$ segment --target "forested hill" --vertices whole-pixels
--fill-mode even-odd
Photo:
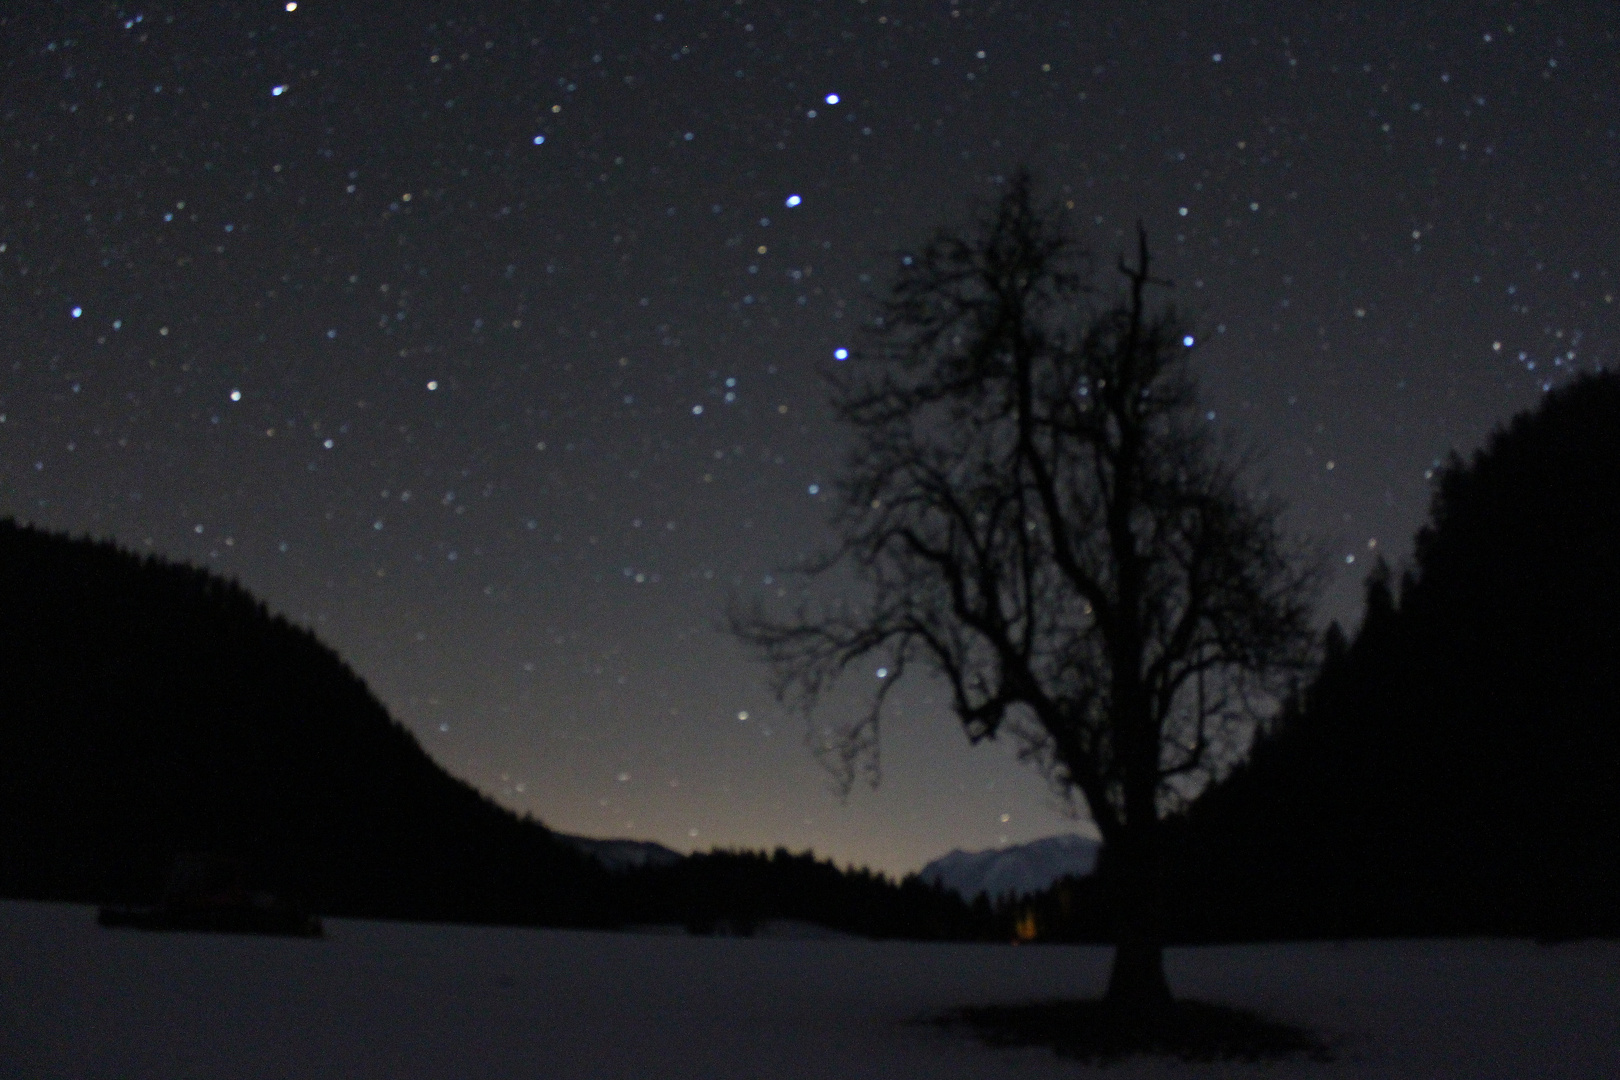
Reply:
[[[1455,456],[1437,477],[1430,524],[1417,535],[1414,565],[1397,587],[1382,568],[1369,580],[1366,618],[1352,641],[1333,633],[1320,674],[1248,762],[1171,826],[1171,904],[1182,935],[1189,938],[1461,933],[1620,934],[1620,374],[1582,376],[1496,432],[1469,462]]]
[[[324,913],[416,918],[561,923],[593,922],[610,905],[608,877],[594,861],[496,804],[440,768],[329,647],[268,609],[244,589],[201,570],[0,521],[0,894],[18,897],[138,902],[153,900],[176,853],[206,852],[245,860],[252,887],[288,895]]]

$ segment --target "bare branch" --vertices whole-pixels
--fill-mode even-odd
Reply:
[[[995,204],[964,229],[943,231],[902,265],[865,348],[832,375],[833,406],[855,439],[838,484],[837,548],[802,566],[808,584],[848,569],[864,584],[863,602],[806,603],[785,617],[760,606],[732,609],[731,629],[769,663],[780,700],[809,712],[850,665],[881,654],[890,670],[855,721],[828,731],[816,748],[845,795],[858,778],[878,781],[882,710],[901,674],[916,664],[948,686],[955,716],[974,742],[1010,732],[1027,760],[1070,805],[1082,800],[1109,845],[1150,834],[1163,806],[1230,759],[1284,678],[1310,659],[1313,572],[1296,569],[1276,502],[1251,498],[1241,484],[1247,462],[1216,441],[1200,415],[1178,314],[1149,300],[1149,289],[1173,287],[1154,273],[1146,232],[1139,222],[1134,260],[1118,259],[1122,290],[1108,301],[1086,282],[1090,258],[1063,229],[1063,212],[1041,208],[1028,174],[1020,173]]]

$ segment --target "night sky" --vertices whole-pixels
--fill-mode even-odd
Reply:
[[[1106,270],[1140,218],[1198,333],[1193,357],[1212,422],[1267,452],[1255,480],[1282,494],[1335,569],[1320,615],[1354,625],[1371,555],[1401,566],[1428,508],[1430,469],[1580,370],[1620,362],[1620,11],[1612,3],[1134,4],[888,0],[770,3],[717,0],[151,3],[20,0],[0,20],[0,515],[158,553],[233,577],[334,646],[447,769],[563,831],[652,838],[677,848],[789,846],[901,873],[953,847],[984,847],[1074,828],[1006,745],[971,748],[926,679],[901,695],[886,731],[884,784],[840,804],[805,744],[806,723],[773,705],[761,667],[718,629],[728,597],[775,596],[782,565],[830,543],[828,494],[848,442],[826,408],[822,377],[860,334],[902,251],[991,199],[1020,162],[1032,165]]]

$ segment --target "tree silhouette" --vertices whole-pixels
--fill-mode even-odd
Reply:
[[[964,230],[943,231],[904,264],[871,334],[873,348],[834,378],[833,404],[856,441],[839,486],[838,547],[804,569],[813,576],[846,565],[870,588],[867,602],[831,603],[779,617],[762,607],[732,609],[732,629],[771,663],[779,696],[807,710],[852,662],[883,657],[889,670],[866,711],[823,747],[845,791],[863,773],[876,783],[881,713],[893,685],[916,663],[942,677],[971,741],[1011,734],[1058,791],[1082,801],[1104,837],[1102,872],[1110,883],[1116,951],[1107,993],[1110,1004],[1151,1015],[1171,1003],[1162,963],[1158,825],[1161,816],[1228,755],[1280,673],[1306,663],[1311,643],[1307,612],[1316,574],[1290,559],[1275,502],[1251,498],[1240,485],[1241,462],[1217,441],[1195,400],[1184,327],[1173,309],[1149,307],[1150,256],[1141,226],[1135,263],[1118,260],[1125,289],[1100,305],[1086,282],[1086,256],[1064,228],[1062,210],[1038,207],[1029,173],[1019,172],[996,205]]]

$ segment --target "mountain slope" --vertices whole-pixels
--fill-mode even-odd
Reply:
[[[175,854],[208,851],[244,861],[254,886],[296,897],[322,913],[396,917],[566,923],[586,920],[602,898],[606,876],[597,864],[443,771],[330,648],[267,609],[242,588],[200,570],[0,521],[0,865],[0,894],[34,898],[144,901],[154,897]]]
[[[1083,876],[1094,872],[1101,845],[1099,841],[1072,834],[1064,834],[1008,847],[975,852],[955,850],[927,864],[918,874],[924,882],[941,885],[970,900],[984,892],[993,900],[1009,893],[1024,896],[1042,891],[1064,876]]]
[[[1578,378],[1504,426],[1467,462],[1456,456],[1437,477],[1430,522],[1418,535],[1414,563],[1396,590],[1382,566],[1367,581],[1367,614],[1353,641],[1331,631],[1321,672],[1244,764],[1168,826],[1167,901],[1186,934],[1236,937],[1462,933],[1565,935],[1620,932],[1620,559],[1620,377],[1612,373]]]
[[[653,841],[611,838],[596,838],[560,833],[552,833],[555,839],[593,857],[609,870],[620,871],[633,868],[669,866],[682,860],[684,856],[677,852]]]

